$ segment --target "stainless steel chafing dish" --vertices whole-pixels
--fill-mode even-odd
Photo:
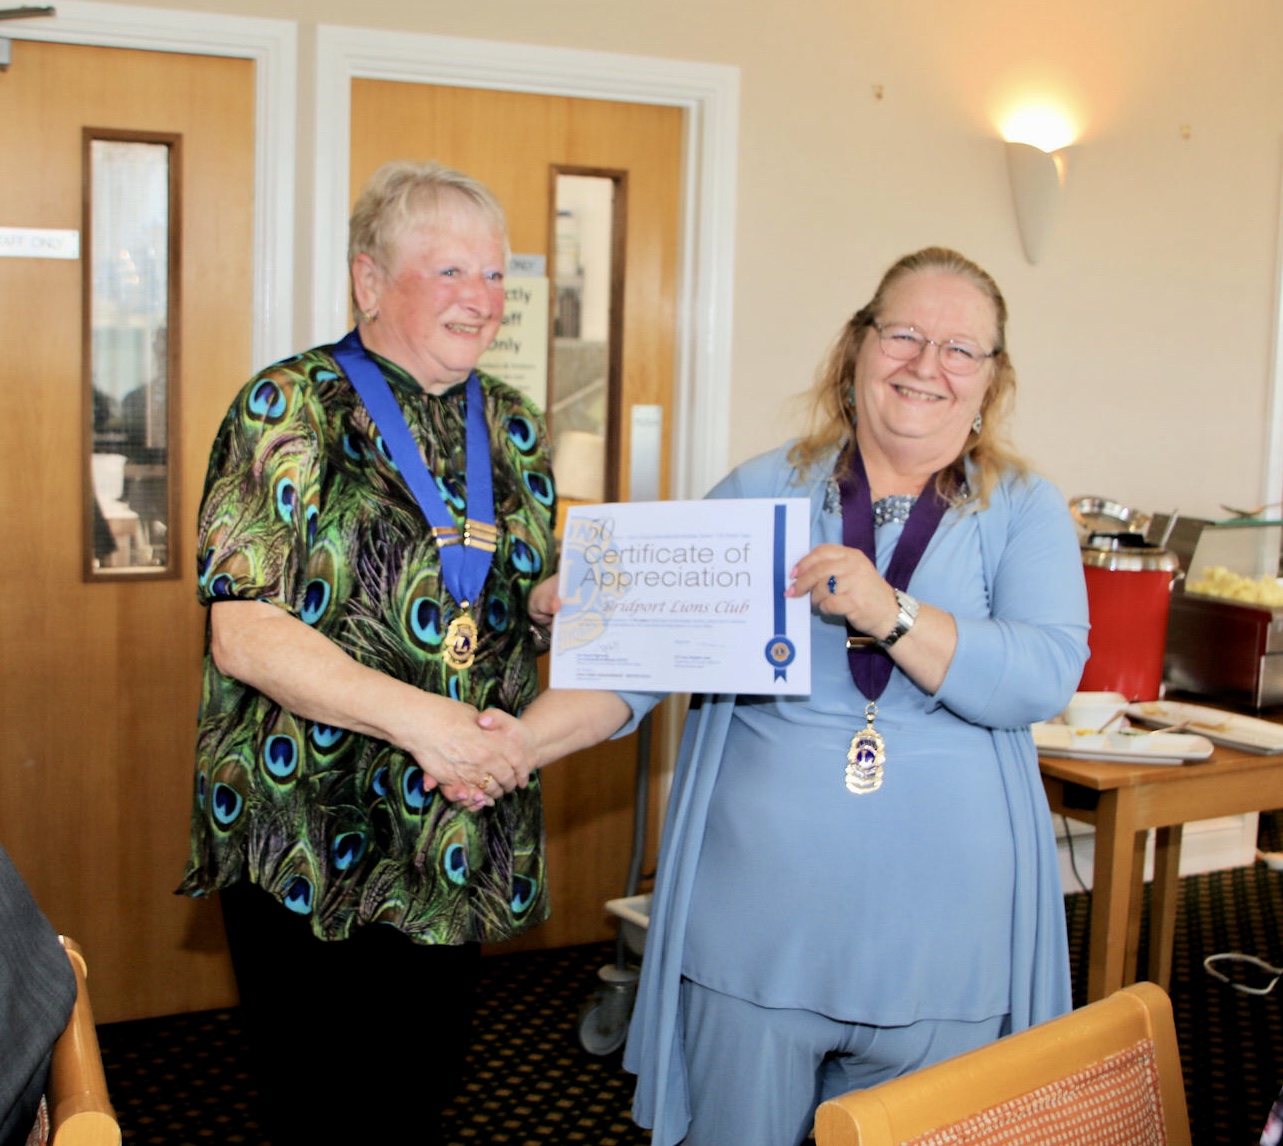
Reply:
[[[1283,704],[1283,589],[1278,588],[1283,521],[1244,519],[1217,522],[1197,519],[1178,519],[1166,546],[1178,556],[1185,578],[1174,589],[1169,616],[1164,673],[1167,688],[1259,709]],[[1256,593],[1265,599],[1252,601],[1220,595],[1225,592]],[[1166,527],[1166,519],[1160,516],[1150,526],[1150,533],[1159,537]]]

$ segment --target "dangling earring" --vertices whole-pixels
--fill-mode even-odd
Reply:
[[[981,413],[978,412],[972,424],[972,432],[978,435],[981,431],[983,426],[983,417]]]

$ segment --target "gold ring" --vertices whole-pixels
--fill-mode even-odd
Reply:
[[[494,778],[488,773],[486,773],[482,781],[478,786],[479,791],[485,791],[492,782]]]

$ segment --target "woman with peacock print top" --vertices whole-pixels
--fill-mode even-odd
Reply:
[[[233,401],[213,445],[199,521],[199,592],[208,609],[208,637],[199,723],[190,858],[181,892],[219,892],[272,1142],[439,1141],[438,1115],[453,1093],[467,1047],[481,942],[504,941],[547,917],[540,792],[514,718],[533,696],[542,634],[529,623],[526,597],[551,563],[555,497],[542,418],[519,391],[473,369],[502,322],[507,244],[504,211],[484,185],[439,165],[396,162],[376,171],[353,208],[348,256],[357,327],[338,343],[309,350],[261,371]]]

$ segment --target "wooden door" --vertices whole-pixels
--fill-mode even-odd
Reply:
[[[382,163],[395,158],[435,159],[482,179],[505,204],[513,252],[545,255],[551,268],[554,254],[549,248],[551,168],[568,166],[628,172],[627,213],[622,350],[622,433],[618,456],[607,461],[617,468],[621,496],[627,498],[630,450],[628,412],[633,405],[661,406],[666,441],[671,437],[683,114],[679,108],[385,81],[357,80],[352,84],[351,185],[353,199],[366,178]],[[623,894],[633,833],[635,737],[601,746],[553,766],[543,774],[553,915],[548,923],[510,947],[554,947],[609,938],[615,926],[602,904]],[[668,489],[668,448],[661,449],[661,490]]]
[[[236,999],[216,905],[174,896],[185,860],[204,617],[197,604],[191,540],[210,441],[228,401],[251,372],[254,68],[252,61],[22,41],[12,43],[12,66],[0,75],[0,226],[80,230],[82,214],[82,128],[95,127],[182,135],[181,373],[178,380],[180,513],[176,580],[86,582],[82,577],[82,484],[81,261],[0,257],[0,387],[6,406],[0,425],[0,535],[5,539],[0,606],[0,837],[54,926],[81,942],[92,970],[96,1018],[107,1021],[226,1005]]]

